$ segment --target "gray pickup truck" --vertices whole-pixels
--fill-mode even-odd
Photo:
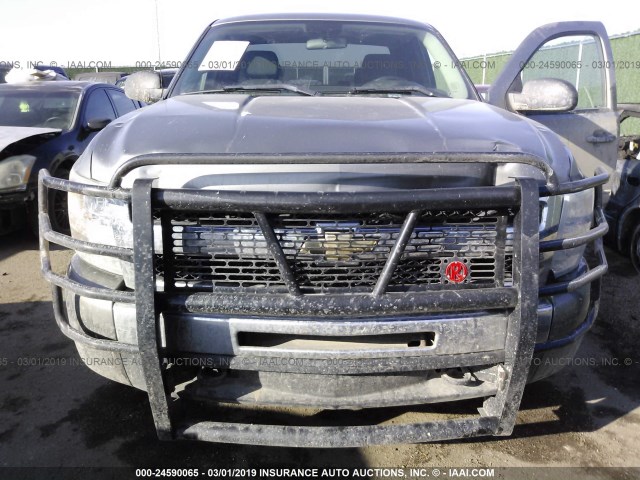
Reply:
[[[609,174],[616,166],[617,111],[611,51],[603,25],[596,22],[557,23],[538,28],[521,45],[482,100],[441,35],[429,25],[395,18],[322,14],[251,16],[217,20],[205,30],[167,90],[156,72],[139,72],[126,79],[127,96],[154,104],[111,122],[79,158],[68,181],[40,173],[41,268],[53,287],[53,304],[59,328],[76,343],[80,355],[100,375],[147,391],[159,437],[271,445],[334,447],[441,440],[479,435],[510,435],[526,383],[551,375],[571,358],[597,315],[601,279],[607,268],[601,241],[607,230],[601,198],[610,193]],[[440,421],[362,425],[273,424],[253,416],[248,424],[223,415],[233,404],[320,409],[364,409],[455,401],[478,398],[478,415]],[[68,191],[71,237],[51,230],[48,190]],[[76,251],[65,274],[52,271],[48,251],[50,241]]]

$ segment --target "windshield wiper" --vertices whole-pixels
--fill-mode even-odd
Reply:
[[[410,86],[377,87],[355,87],[348,92],[351,94],[369,94],[373,93],[380,94],[420,94],[431,97],[437,97],[446,96],[436,90],[421,86],[415,85]]]
[[[318,95],[318,92],[305,89],[294,85],[283,83],[279,83],[275,84],[266,84],[244,85],[232,85],[224,86],[219,89],[217,89],[189,92],[189,94],[227,93],[235,92],[270,91],[288,91],[307,96],[313,96]]]

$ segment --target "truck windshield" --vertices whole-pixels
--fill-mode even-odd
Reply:
[[[64,130],[70,129],[73,121],[79,96],[77,92],[53,92],[35,87],[33,88],[20,88],[14,89],[4,88],[0,89],[0,126],[38,127],[51,128],[58,128]]]
[[[212,26],[187,62],[176,83],[171,95],[212,92],[249,92],[284,95],[308,94],[323,95],[385,94],[442,96],[456,98],[477,98],[454,56],[433,32],[412,26],[370,22],[336,21],[316,21],[287,21],[239,22]]]

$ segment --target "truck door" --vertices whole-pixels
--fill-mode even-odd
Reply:
[[[535,29],[518,47],[487,92],[487,101],[496,106],[520,113],[548,127],[560,136],[573,154],[584,176],[591,176],[598,166],[610,173],[616,170],[618,125],[614,66],[610,44],[604,25],[599,22],[574,21],[549,24]],[[577,103],[575,107],[559,108],[533,101],[527,106],[528,93],[538,91],[547,84],[541,79],[553,79],[568,82],[577,92]],[[610,183],[604,187],[606,198],[610,194]]]

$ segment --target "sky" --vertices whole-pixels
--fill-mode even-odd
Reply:
[[[639,29],[637,1],[617,0],[599,1],[564,2],[560,0],[536,0],[532,2],[497,0],[472,1],[466,0],[430,2],[396,0],[380,2],[368,1],[325,0],[321,2],[236,0],[232,1],[208,0],[0,0],[0,62],[19,62],[23,69],[28,62],[55,63],[64,67],[92,67],[101,64],[115,66],[152,66],[157,62],[178,62],[184,59],[190,48],[207,25],[217,18],[253,13],[286,12],[335,12],[375,14],[408,18],[429,23],[441,32],[459,58],[515,49],[531,30],[546,23],[567,20],[601,20],[611,36]]]

